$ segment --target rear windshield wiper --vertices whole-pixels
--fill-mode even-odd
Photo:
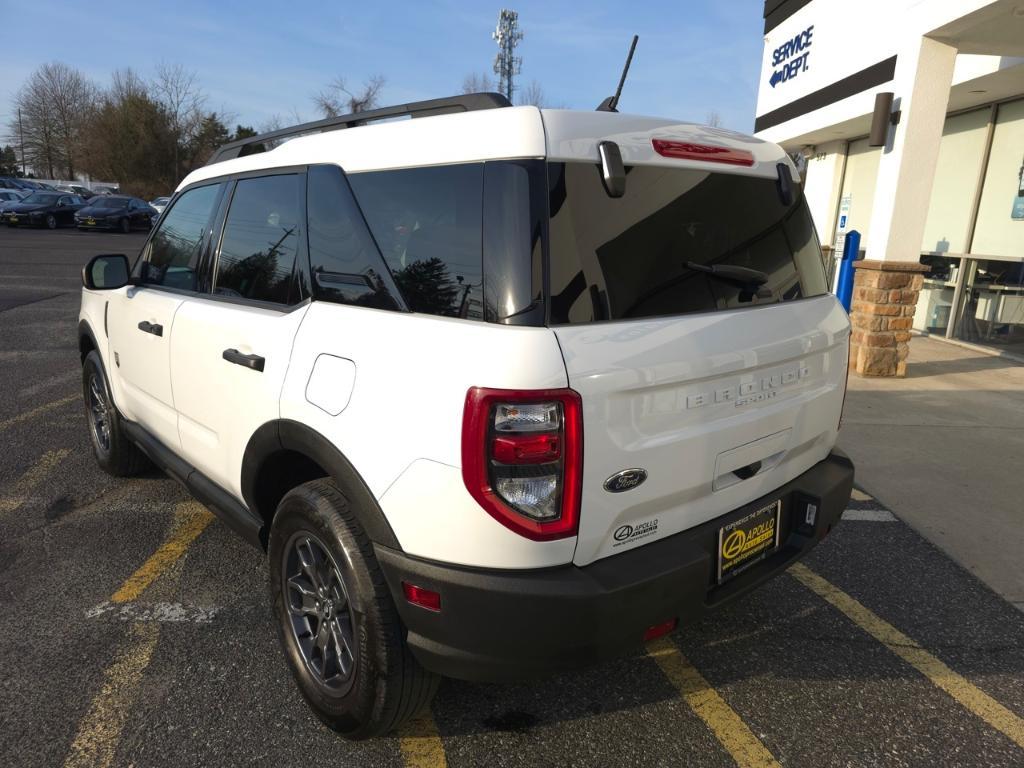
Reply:
[[[689,261],[685,263],[689,269],[707,274],[712,277],[737,285],[745,289],[740,295],[740,301],[750,301],[755,294],[758,298],[771,298],[772,294],[771,290],[763,287],[769,280],[769,276],[763,271],[736,265],[723,264],[707,265]]]

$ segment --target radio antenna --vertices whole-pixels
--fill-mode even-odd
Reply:
[[[638,40],[638,35],[634,35],[629,50],[625,64],[616,90],[614,95],[603,100],[596,110],[601,111],[618,112],[617,107],[621,94],[631,63]]]

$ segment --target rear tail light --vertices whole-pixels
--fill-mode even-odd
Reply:
[[[472,388],[467,393],[464,412],[462,443],[463,477],[467,488],[476,501],[499,522],[522,536],[535,540],[552,540],[576,535],[578,528],[582,473],[582,421],[580,396],[570,389],[524,391]]]
[[[654,149],[658,154],[668,158],[703,161],[750,167],[754,165],[754,157],[751,152],[718,145],[709,145],[687,142],[658,139],[653,139],[652,144]]]

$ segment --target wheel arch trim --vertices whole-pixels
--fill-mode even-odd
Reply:
[[[264,423],[251,437],[244,452],[241,471],[241,491],[247,506],[265,520],[269,518],[261,510],[256,491],[259,472],[266,461],[277,452],[288,451],[297,453],[316,463],[339,485],[353,503],[353,511],[372,542],[400,550],[400,545],[378,502],[361,476],[344,454],[323,435],[302,423],[286,419],[279,419]]]

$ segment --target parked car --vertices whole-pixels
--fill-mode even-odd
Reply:
[[[162,196],[150,201],[150,206],[154,208],[158,213],[162,213],[171,198],[168,196]]]
[[[87,200],[96,195],[93,191],[83,186],[74,184],[68,184],[66,185],[59,185],[58,190],[67,192],[78,195]]]
[[[837,526],[851,495],[854,467],[836,444],[847,380],[850,322],[826,284],[818,238],[791,159],[774,143],[685,123],[623,114],[514,107],[497,94],[471,94],[320,121],[333,130],[243,157],[245,145],[228,144],[184,180],[132,268],[126,255],[96,256],[84,269],[79,335],[88,430],[98,466],[117,477],[141,472],[148,460],[165,469],[251,543],[267,550],[273,620],[298,687],[315,714],[350,739],[387,733],[431,700],[441,675],[479,681],[513,680],[595,663],[686,625],[738,597],[785,570]],[[411,114],[419,119],[361,125],[370,119]]]
[[[84,208],[75,214],[74,224],[81,230],[98,229],[115,230],[127,233],[133,230],[150,230],[158,213],[146,202],[138,198],[116,195],[97,195],[89,200]]]
[[[91,189],[97,195],[115,195],[119,194],[119,190],[117,188],[105,186],[96,186]]]
[[[46,191],[36,191],[17,202],[5,204],[3,216],[4,221],[9,227],[25,225],[55,229],[60,226],[70,226],[74,224],[75,213],[84,206],[85,201],[77,195]]]
[[[34,191],[35,187],[31,186],[28,182],[28,180],[6,176],[8,177],[0,177],[0,187],[10,189],[22,190],[26,192]]]
[[[25,192],[20,190],[0,188],[0,212],[2,212],[4,203],[15,202],[19,202],[28,194]]]

